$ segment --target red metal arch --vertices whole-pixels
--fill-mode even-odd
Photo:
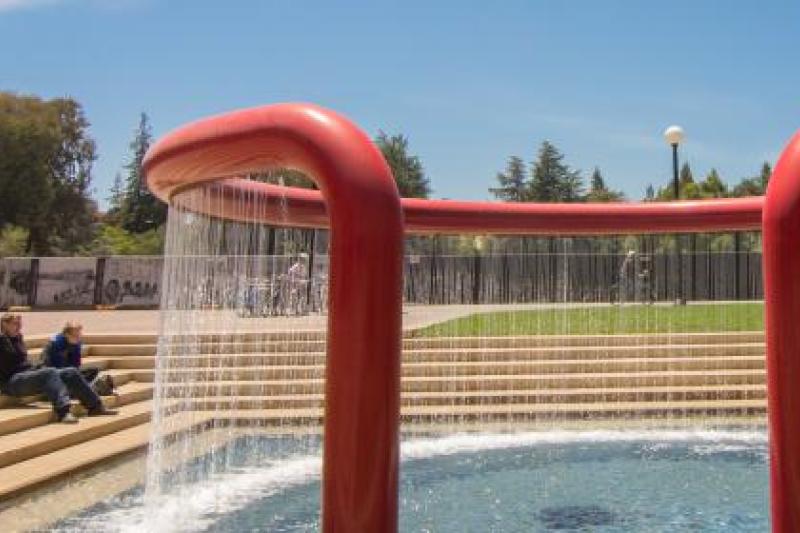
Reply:
[[[390,173],[371,142],[344,118],[317,107],[297,104],[264,107],[199,121],[170,134],[151,149],[145,162],[150,188],[162,199],[212,216],[302,227],[328,227],[332,228],[328,374],[326,382],[325,459],[323,487],[323,522],[325,531],[387,532],[396,530],[397,450],[402,214]],[[800,134],[795,136],[777,163],[767,197],[666,203],[562,204],[520,204],[402,199],[407,233],[535,234],[562,235],[732,231],[762,229],[763,218],[770,435],[772,528],[777,532],[800,532],[800,330],[797,325],[800,318]],[[236,178],[247,173],[283,167],[300,169],[315,179],[322,192],[272,186]],[[214,200],[215,212],[175,192],[201,183]],[[242,193],[261,202],[241,206]]]
[[[456,234],[502,234],[583,235],[760,230],[764,197],[670,202],[581,204],[476,202],[401,198],[406,233],[423,234],[449,233]],[[208,186],[208,192],[214,199],[214,212],[201,202],[193,202],[193,198],[176,198],[174,202],[194,211],[232,219],[251,220],[259,218],[266,223],[296,227],[327,228],[328,222],[324,198],[318,191],[266,184],[232,177]],[[244,191],[248,196],[259,201],[251,203],[251,210],[241,205],[241,198]],[[216,208],[223,204],[222,213]]]
[[[763,219],[763,261],[764,265],[767,353],[768,398],[771,484],[772,527],[775,532],[800,532],[800,132],[798,132],[783,152],[774,170],[767,193]]]
[[[178,191],[219,177],[281,167],[296,168],[315,178],[330,216],[331,240],[323,478],[323,526],[325,531],[368,532],[389,532],[397,529],[397,495],[399,448],[399,397],[403,226],[398,191],[386,163],[373,143],[349,121],[333,112],[311,105],[283,104],[246,110],[199,121],[174,131],[152,147],[143,165],[151,190],[166,202]]]

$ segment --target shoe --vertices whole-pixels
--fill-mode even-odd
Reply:
[[[59,418],[59,422],[61,423],[68,424],[75,424],[79,421],[77,417],[70,412],[67,412],[66,414]]]
[[[108,416],[117,415],[119,411],[115,409],[110,409],[101,404],[101,405],[92,409],[88,410],[88,416]]]

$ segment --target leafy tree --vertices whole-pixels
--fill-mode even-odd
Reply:
[[[499,187],[488,189],[496,198],[504,201],[517,202],[524,202],[527,198],[528,187],[525,164],[522,159],[516,156],[511,156],[508,160],[505,171],[497,174],[496,177]]]
[[[544,141],[540,147],[536,160],[533,164],[532,178],[529,187],[529,198],[534,201],[545,202],[572,202],[581,200],[583,190],[583,183],[579,172],[572,169],[563,162],[564,156],[550,141]]]
[[[579,202],[584,200],[584,190],[583,179],[579,171],[575,170],[571,170],[566,173],[561,182],[561,201],[566,202]]]
[[[0,231],[0,257],[13,257],[24,256],[26,252],[26,244],[28,240],[28,231],[18,226],[8,225]]]
[[[74,254],[87,242],[91,240],[93,235],[93,224],[97,211],[96,202],[90,197],[91,171],[95,156],[96,145],[87,132],[89,124],[78,103],[70,99],[58,99],[54,101],[59,117],[61,145],[57,151],[56,163],[53,168],[55,174],[53,207],[50,214],[49,221],[57,230],[51,243],[51,248],[62,254]]]
[[[595,167],[590,179],[590,189],[586,196],[586,200],[589,202],[612,202],[624,200],[624,196],[621,192],[608,189],[599,168]]]
[[[430,182],[425,173],[423,166],[419,157],[408,152],[408,138],[401,134],[389,136],[385,132],[380,131],[375,141],[391,170],[397,184],[401,197],[428,198],[431,192]]]
[[[162,227],[139,233],[132,233],[119,226],[111,224],[102,224],[98,229],[96,236],[85,252],[90,255],[159,255],[163,253],[164,239],[164,228]]]
[[[73,253],[90,238],[95,207],[89,196],[92,166],[95,159],[95,144],[88,133],[88,122],[79,103],[70,98],[59,98],[47,101],[33,96],[20,96],[10,93],[0,93],[0,225],[15,224],[28,230],[26,252],[38,254],[61,253]]]
[[[759,175],[754,177],[742,179],[733,189],[732,196],[738,197],[757,196],[765,194],[772,172],[771,166],[766,162],[763,164]]]
[[[311,189],[317,189],[315,182],[302,172],[292,169],[283,168],[271,171],[253,174],[249,175],[250,179],[270,184]]]
[[[167,214],[167,206],[153,195],[147,187],[145,178],[142,168],[142,163],[146,153],[152,142],[152,135],[148,117],[145,113],[141,113],[140,120],[133,139],[130,145],[131,159],[124,167],[127,172],[124,195],[120,204],[118,216],[123,228],[128,231],[136,233],[142,232],[159,227],[165,223]]]
[[[684,199],[699,199],[704,197],[704,193],[702,184],[695,182],[691,169],[688,163],[684,163],[681,168],[679,174],[679,198]],[[661,201],[670,201],[674,200],[674,186],[671,179],[668,184],[658,190],[656,198]],[[716,185],[710,185],[711,188],[716,187]]]
[[[126,190],[124,181],[121,174],[117,171],[108,199],[109,207],[105,215],[107,220],[119,223],[119,219],[124,205]]]
[[[679,175],[679,185],[681,188],[686,186],[689,184],[694,182],[693,174],[689,165],[688,162],[684,162],[680,170]]]
[[[726,197],[728,193],[727,187],[721,179],[716,169],[712,168],[708,175],[706,177],[704,181],[699,184],[700,196],[704,198],[717,198]]]
[[[772,168],[768,162],[764,162],[760,173],[760,177],[761,185],[763,193],[766,193],[767,187],[772,174]]]
[[[764,193],[760,178],[746,178],[740,181],[733,189],[732,196],[737,197],[759,196]]]

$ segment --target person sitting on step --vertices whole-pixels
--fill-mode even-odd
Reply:
[[[84,378],[89,383],[91,383],[98,377],[99,369],[95,367],[87,367],[81,368],[81,364],[82,344],[81,340],[82,332],[82,325],[76,322],[67,322],[62,329],[61,333],[53,336],[43,350],[42,355],[42,361],[46,367],[62,368],[66,368],[70,367],[79,369]]]
[[[84,378],[98,395],[103,396],[113,395],[115,387],[113,379],[108,373],[99,377],[100,369],[92,366],[86,367],[81,367],[82,344],[81,340],[82,334],[82,327],[80,323],[70,321],[65,324],[61,333],[54,336],[42,350],[42,361],[45,367],[64,368],[72,367],[78,369]]]
[[[51,367],[37,368],[30,363],[21,331],[22,322],[21,315],[5,314],[0,319],[0,392],[11,396],[20,397],[44,394],[51,403],[59,421],[65,423],[77,423],[77,419],[70,411],[70,394],[77,398],[88,411],[89,416],[114,415],[117,411],[106,408],[99,397],[76,368],[70,367],[60,369]]]

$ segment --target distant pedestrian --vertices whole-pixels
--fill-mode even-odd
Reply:
[[[624,304],[629,298],[636,299],[636,259],[637,253],[633,250],[629,250],[624,259],[619,271],[619,280],[618,284],[619,296],[619,300],[620,304]]]

